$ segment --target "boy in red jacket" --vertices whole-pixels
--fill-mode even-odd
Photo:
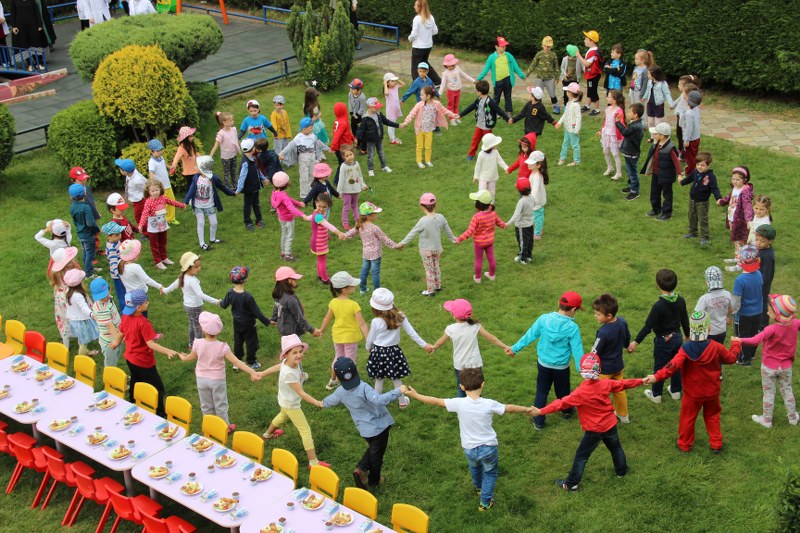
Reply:
[[[592,352],[581,358],[580,373],[584,380],[572,393],[541,408],[532,407],[531,414],[535,416],[551,414],[572,407],[576,407],[581,425],[585,433],[576,451],[572,467],[566,479],[559,479],[554,483],[566,491],[576,491],[589,458],[601,441],[610,451],[617,476],[622,477],[626,475],[628,470],[625,454],[620,442],[617,427],[617,419],[608,394],[640,386],[644,383],[642,379],[632,379],[618,380],[608,379],[600,380],[601,365],[599,357]]]
[[[721,405],[720,400],[720,388],[721,364],[734,364],[742,348],[739,339],[732,340],[731,349],[727,349],[721,344],[708,338],[710,320],[708,314],[700,310],[690,316],[690,340],[683,344],[675,357],[654,375],[647,376],[643,381],[648,385],[665,379],[681,369],[683,394],[680,413],[678,447],[683,453],[689,453],[693,446],[695,435],[695,424],[698,413],[702,409],[710,446],[712,453],[719,454],[723,446],[720,424]]]
[[[351,129],[347,106],[342,102],[338,102],[334,104],[334,110],[335,120],[333,128],[333,134],[329,149],[337,156],[338,164],[333,182],[334,186],[338,185],[340,169],[344,159],[340,152],[341,145],[353,145],[355,142],[355,138]]]

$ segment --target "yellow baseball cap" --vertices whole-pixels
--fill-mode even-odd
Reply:
[[[599,33],[595,30],[591,30],[587,32],[583,32],[584,36],[596,43],[600,41],[600,37]]]

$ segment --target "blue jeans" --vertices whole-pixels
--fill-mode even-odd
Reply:
[[[612,429],[602,433],[586,431],[576,451],[574,461],[571,469],[566,479],[566,483],[571,486],[577,485],[581,481],[584,470],[589,458],[601,441],[603,442],[610,452],[617,476],[624,476],[628,470],[625,454],[620,442],[616,424]]]
[[[581,159],[581,153],[579,139],[579,135],[576,133],[567,132],[565,131],[559,160],[565,161],[567,157],[569,147],[571,146],[573,150],[573,159],[576,163],[580,163]]]
[[[461,389],[460,372],[458,369],[454,369],[457,385],[457,397],[462,398],[467,396],[465,391]]]
[[[96,251],[94,237],[90,240],[80,240],[83,252],[83,259],[84,271],[87,278],[94,274],[94,268],[93,264]]]
[[[116,295],[116,301],[118,308],[120,312],[125,306],[125,299],[126,291],[124,285],[120,279],[113,279],[113,283]]]
[[[372,274],[373,290],[380,288],[380,279],[381,259],[380,257],[374,260],[362,259],[362,266],[360,276],[360,292],[367,292],[367,277],[371,270]]]
[[[498,446],[481,445],[471,449],[463,449],[468,460],[473,484],[475,488],[481,490],[481,504],[488,506],[493,498],[495,486],[498,475]]]
[[[639,156],[633,157],[623,156],[625,163],[627,173],[629,178],[628,183],[631,192],[638,193],[640,188],[638,166]]]

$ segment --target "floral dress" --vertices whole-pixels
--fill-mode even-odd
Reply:
[[[68,303],[67,298],[68,286],[62,284],[54,286],[54,315],[57,328],[62,339],[69,339],[71,331],[68,320],[66,316]]]

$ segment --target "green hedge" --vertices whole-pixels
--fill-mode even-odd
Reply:
[[[14,155],[13,148],[16,133],[15,120],[13,116],[4,104],[0,104],[0,173],[7,167]]]
[[[196,105],[198,112],[204,115],[210,114],[216,110],[219,99],[217,88],[214,84],[201,81],[191,81],[186,83],[189,93]]]
[[[183,71],[193,64],[218,51],[223,41],[223,35],[216,21],[211,16],[200,14],[183,14],[176,16],[156,14],[131,17],[121,17],[93,27],[76,35],[70,47],[70,56],[75,66],[84,80],[91,81],[100,63],[110,54],[132,44],[145,45],[157,44],[176,65]]]

